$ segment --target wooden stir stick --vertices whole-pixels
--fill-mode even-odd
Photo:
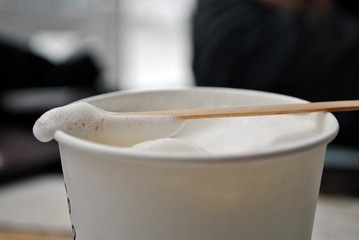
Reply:
[[[232,117],[255,116],[273,115],[286,114],[292,114],[316,112],[329,112],[348,111],[359,110],[359,100],[350,100],[346,101],[334,101],[322,102],[300,103],[273,105],[252,106],[232,107],[200,109],[169,110],[161,111],[136,112],[126,113],[122,113],[120,114],[137,115],[167,115],[181,118],[185,120],[194,119],[211,118]]]

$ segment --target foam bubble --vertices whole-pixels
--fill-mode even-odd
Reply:
[[[36,122],[33,128],[33,132],[36,138],[43,142],[51,141],[54,137],[56,131],[62,131],[77,137],[101,143],[119,146],[126,147],[145,141],[172,136],[183,126],[184,121],[178,118],[167,116],[158,116],[122,115],[114,113],[106,112],[85,102],[78,102],[50,110],[42,115]]]

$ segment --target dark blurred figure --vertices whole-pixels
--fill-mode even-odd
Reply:
[[[321,101],[355,99],[359,99],[359,10],[357,1],[345,0],[332,1],[328,0],[199,0],[197,9],[194,15],[193,22],[194,60],[193,67],[196,83],[200,86],[217,86],[261,90],[291,95],[311,101]],[[359,126],[359,111],[351,112],[335,113],[340,125],[339,134],[329,149],[322,178],[321,193],[359,196]]]
[[[83,97],[92,95],[97,93],[98,80],[100,72],[99,68],[93,59],[88,54],[84,53],[60,64],[55,64],[33,53],[25,47],[18,45],[11,41],[0,38],[0,130],[0,185],[8,182],[37,174],[52,171],[61,171],[61,168],[57,144],[53,142],[46,144],[41,143],[35,139],[32,133],[32,127],[36,119],[48,108],[57,107],[57,104],[65,104]],[[35,100],[33,108],[26,107],[22,108],[21,105],[28,106],[30,100],[26,102],[29,97],[21,97],[22,92],[31,95],[32,100],[36,99],[40,93],[45,93],[51,92],[38,100]],[[58,95],[62,91],[64,92],[64,96]],[[59,99],[64,102],[59,103]]]
[[[73,58],[68,61],[61,64],[55,64],[33,53],[27,48],[3,39],[0,36],[0,63],[1,69],[0,74],[2,80],[0,84],[2,92],[14,89],[41,87],[59,87],[70,86],[74,87],[78,86],[83,88],[94,89],[96,86],[96,82],[99,75],[99,69],[91,57],[85,54]]]
[[[219,86],[261,90],[286,94],[312,101],[359,99],[359,12],[355,1],[344,1],[332,2],[328,0],[199,0],[193,21],[194,55],[193,68],[197,84],[201,86]],[[359,131],[357,125],[359,121],[359,111],[336,114],[340,122],[341,130],[334,143],[355,147],[359,146]]]

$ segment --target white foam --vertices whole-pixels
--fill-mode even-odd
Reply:
[[[85,139],[101,143],[125,147],[128,147],[141,142],[171,136],[175,134],[183,125],[184,121],[178,118],[167,116],[135,116],[123,115],[106,112],[87,103],[83,102],[78,102],[72,104],[50,110],[42,115],[36,122],[33,128],[33,132],[36,138],[43,142],[51,141],[54,137],[56,131],[62,131],[74,136]]]
[[[147,141],[134,145],[133,148],[140,151],[155,152],[177,153],[193,153],[208,154],[208,152],[199,146],[189,141],[183,139],[175,138],[163,138],[159,139],[150,141]]]
[[[85,102],[79,102],[62,107],[53,109],[47,112],[38,119],[34,126],[33,131],[37,139],[44,142],[52,140],[56,131],[62,131],[74,136],[95,142],[124,147],[133,147],[134,151],[185,153],[207,153],[214,154],[251,152],[285,145],[303,141],[323,131],[324,113],[318,113],[298,115],[285,115],[254,117],[228,118],[188,120],[184,126],[184,120],[175,117],[165,116],[122,115],[104,111]]]
[[[184,139],[195,143],[207,151],[212,154],[232,154],[259,151],[276,148],[305,141],[323,131],[325,114],[323,113],[312,113],[310,114],[280,115],[269,116],[249,117],[206,119],[196,120],[188,122],[174,137]]]

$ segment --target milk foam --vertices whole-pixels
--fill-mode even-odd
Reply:
[[[107,144],[125,147],[129,147],[141,142],[172,136],[183,126],[184,121],[178,118],[167,116],[135,116],[123,115],[106,112],[87,103],[83,102],[78,102],[72,104],[50,110],[42,115],[36,122],[33,128],[33,132],[36,138],[43,142],[51,141],[54,137],[55,131],[62,131],[74,136],[88,140],[97,142]]]
[[[309,138],[318,134],[323,131],[325,114],[323,113],[312,113],[310,114],[280,115],[253,117],[222,118],[214,119],[209,119],[193,120],[187,123],[174,137],[193,142],[212,154],[236,154],[277,148],[305,141]]]
[[[324,113],[267,116],[189,120],[184,124],[184,120],[175,117],[165,116],[122,115],[104,111],[85,102],[80,102],[53,109],[47,112],[38,119],[33,128],[33,133],[37,139],[44,142],[52,140],[56,131],[62,131],[74,136],[95,142],[123,147],[133,147],[134,151],[160,152],[173,153],[224,154],[250,152],[292,144],[296,142],[304,141],[310,137],[323,131]]]
[[[177,138],[163,138],[155,140],[149,141],[148,141],[137,144],[132,147],[135,149],[141,151],[157,152],[174,153],[191,153],[208,154],[208,152],[196,144],[186,140]]]

